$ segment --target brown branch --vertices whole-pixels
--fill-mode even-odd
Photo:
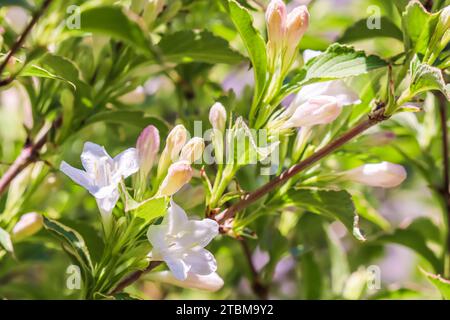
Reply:
[[[45,144],[47,142],[48,136],[51,130],[60,126],[62,119],[60,116],[57,120],[55,120],[49,128],[39,134],[39,138],[34,142],[29,139],[26,142],[21,152],[12,164],[6,171],[0,179],[0,196],[4,193],[13,179],[24,170],[27,166],[36,161],[39,160],[39,153],[42,148]]]
[[[440,120],[441,124],[442,140],[443,174],[443,184],[441,187],[440,193],[444,201],[446,211],[447,219],[447,231],[446,246],[447,252],[450,260],[450,193],[449,188],[450,184],[449,159],[448,133],[447,124],[447,113],[448,103],[446,97],[442,94],[438,94],[439,104]],[[446,276],[448,277],[450,274],[450,270],[446,270]]]
[[[36,11],[32,18],[30,22],[17,40],[13,45],[3,61],[0,65],[0,77],[13,55],[21,48],[27,37],[37,22],[47,9],[53,0],[45,0],[43,4],[38,11]],[[0,86],[4,86],[10,83],[14,78],[10,77],[6,79],[0,80]]]
[[[333,152],[340,147],[369,128],[382,121],[386,120],[387,118],[384,114],[384,107],[381,107],[372,112],[367,119],[345,133],[340,137],[333,141],[304,160],[285,171],[280,175],[258,189],[248,194],[240,201],[236,203],[215,217],[216,220],[222,225],[228,220],[234,217],[236,213],[244,209],[254,202],[286,182],[294,176],[317,162]]]
[[[120,282],[111,292],[110,295],[114,295],[119,293],[123,291],[124,289],[138,280],[139,280],[142,275],[151,271],[160,265],[163,262],[157,261],[151,261],[146,269],[137,271],[133,273]]]
[[[252,276],[252,289],[255,294],[262,300],[267,300],[269,291],[267,286],[263,285],[262,280],[261,282],[260,276],[253,263],[252,256],[250,249],[245,239],[239,239],[239,243],[240,242],[243,249],[244,254],[248,263]]]

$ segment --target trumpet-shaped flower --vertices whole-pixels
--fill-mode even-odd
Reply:
[[[212,239],[218,235],[219,227],[216,221],[210,219],[196,220],[189,220],[184,210],[171,200],[171,205],[166,216],[160,225],[153,225],[149,227],[147,234],[148,240],[152,244],[153,248],[148,257],[154,261],[164,261],[171,271],[176,279],[183,281],[187,279],[189,274],[194,274],[202,276],[209,275],[217,270],[217,265],[214,256],[204,248]]]
[[[351,170],[347,171],[341,174],[345,179],[366,185],[375,187],[390,188],[395,187],[399,185],[406,179],[407,175],[406,171],[403,166],[396,164],[388,162],[382,162],[375,164],[366,164]]]
[[[285,129],[304,126],[309,127],[316,125],[329,123],[335,120],[341,112],[342,108],[338,102],[334,97],[330,96],[319,96],[314,98],[310,99],[305,103],[301,105],[297,108],[289,119],[283,124],[282,129]]]
[[[205,144],[203,139],[198,137],[194,137],[186,143],[186,145],[182,148],[180,156],[180,160],[184,160],[190,162],[188,163],[193,163],[198,160],[202,158],[203,152],[205,148]]]
[[[135,173],[139,170],[139,163],[137,151],[135,148],[128,149],[113,158],[109,155],[103,147],[91,142],[86,142],[81,157],[81,161],[85,171],[73,167],[63,161],[60,166],[60,170],[72,179],[72,180],[86,189],[95,197],[99,208],[102,215],[105,220],[109,219],[112,211],[119,197],[119,193],[118,186],[121,180],[126,178]]]

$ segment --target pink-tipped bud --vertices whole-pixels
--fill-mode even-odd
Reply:
[[[331,96],[318,96],[318,97],[310,99],[305,103],[301,105],[295,110],[293,114],[286,122],[283,126],[284,129],[296,127],[310,127],[316,125],[329,123],[335,120],[339,115],[341,113],[342,107],[338,102],[337,99]]]
[[[20,240],[30,236],[38,232],[42,228],[43,224],[43,218],[40,214],[33,212],[22,215],[20,219],[13,228],[11,233],[14,240]]]
[[[188,141],[188,143],[182,148],[180,156],[180,160],[184,160],[190,162],[188,163],[193,163],[198,160],[202,158],[203,152],[205,148],[205,144],[203,139],[198,137],[195,137]]]
[[[188,134],[187,130],[186,129],[183,125],[176,125],[171,131],[168,136],[166,145],[165,150],[169,154],[172,161],[176,161],[182,148],[186,142]]]
[[[153,281],[171,284],[177,286],[184,288],[193,289],[203,290],[211,292],[217,291],[223,287],[224,283],[223,279],[216,273],[214,272],[208,275],[200,275],[190,272],[187,273],[187,278],[183,281],[176,279],[170,271],[160,271],[162,272],[151,273],[146,276],[146,279]]]
[[[149,125],[142,131],[138,138],[136,146],[138,154],[140,171],[145,175],[149,173],[156,159],[159,150],[160,144],[160,138],[158,129],[152,125]]]
[[[343,173],[343,177],[348,180],[366,185],[375,187],[390,188],[395,187],[399,185],[406,179],[407,175],[406,171],[403,166],[396,164],[388,162],[383,162],[375,164],[366,164],[351,170],[347,171]]]
[[[306,31],[309,25],[309,14],[308,10],[306,6],[299,6],[294,9],[287,17],[287,28],[286,35],[287,45],[291,46],[296,48],[302,37]]]
[[[178,161],[170,166],[167,174],[160,186],[158,193],[158,196],[171,196],[174,194],[190,181],[193,175],[193,171],[189,162],[187,161]]]
[[[209,116],[209,120],[213,128],[222,132],[224,132],[226,124],[227,117],[227,113],[225,108],[224,107],[220,102],[216,102],[210,109]]]
[[[286,22],[287,16],[285,3],[281,0],[272,0],[269,4],[266,11],[266,22],[267,26],[268,38],[269,42],[275,47],[280,48],[280,45],[283,43],[286,32]]]

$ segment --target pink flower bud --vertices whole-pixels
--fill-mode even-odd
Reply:
[[[170,284],[184,288],[192,289],[196,289],[208,291],[213,292],[217,291],[223,287],[224,283],[223,279],[216,273],[214,272],[208,275],[200,275],[190,272],[187,273],[187,278],[182,281],[175,278],[170,271],[162,271],[160,272],[151,273],[146,276],[147,281],[148,280]]]
[[[300,105],[282,127],[285,129],[295,127],[304,127],[302,126],[310,127],[316,125],[329,123],[335,120],[339,115],[343,107],[338,103],[337,99],[331,96],[318,96],[318,97],[309,99],[306,103]]]
[[[170,196],[174,194],[179,190],[187,183],[191,180],[193,173],[190,163],[187,161],[178,161],[170,166],[167,174],[160,186],[158,192],[158,196]]]
[[[343,177],[348,180],[366,185],[375,187],[390,188],[395,187],[399,185],[406,179],[407,175],[406,171],[403,166],[396,164],[388,162],[383,162],[375,164],[366,164],[351,170],[347,171],[343,173]]]
[[[222,132],[225,130],[227,115],[226,111],[224,107],[221,103],[217,102],[211,107],[209,114],[209,120],[213,128]]]
[[[308,10],[306,6],[299,6],[294,9],[287,17],[287,35],[286,33],[287,41],[287,45],[291,47],[297,47],[302,37],[306,31],[309,25],[309,14]]]
[[[280,49],[285,37],[286,29],[286,16],[287,18],[286,10],[286,6],[282,0],[272,0],[269,4],[266,11],[266,19],[269,43],[270,43],[275,47]]]
[[[20,219],[13,228],[12,232],[12,236],[14,240],[20,240],[24,238],[28,237],[38,232],[42,228],[43,224],[43,218],[40,214],[33,212],[22,215]]]
[[[153,165],[159,150],[160,144],[160,138],[158,129],[152,125],[149,125],[143,130],[138,138],[136,146],[138,154],[140,171],[145,175],[149,173]]]
[[[189,141],[188,142],[183,148],[180,155],[180,160],[184,160],[190,162],[188,163],[193,163],[202,157],[204,149],[205,149],[205,144],[203,139],[198,137],[194,137]]]
[[[168,136],[166,146],[164,151],[166,151],[166,149],[168,154],[169,154],[172,161],[176,161],[182,148],[186,142],[188,133],[186,129],[183,125],[176,125],[171,131]]]

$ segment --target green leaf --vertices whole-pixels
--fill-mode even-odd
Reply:
[[[231,49],[227,41],[207,31],[203,31],[198,33],[189,30],[186,30],[163,36],[158,45],[166,61],[177,63],[202,62],[214,64],[218,63],[233,64],[239,63],[243,60],[243,56],[237,52]]]
[[[436,256],[434,252],[428,247],[426,243],[426,239],[420,233],[415,230],[405,229],[396,229],[392,234],[386,234],[381,236],[376,239],[377,242],[386,243],[394,243],[402,245],[411,249],[420,255],[431,264],[435,271],[439,271],[442,269],[441,264],[439,260]]]
[[[29,10],[35,9],[25,0],[0,0],[0,7],[13,6],[19,6]]]
[[[65,249],[86,269],[92,272],[93,267],[90,255],[87,247],[84,240],[80,234],[76,231],[54,220],[44,217],[44,227],[62,241]]]
[[[124,42],[128,44],[144,54],[151,55],[149,38],[147,36],[144,25],[138,16],[129,14],[125,9],[119,6],[98,6],[82,9],[80,17],[80,29],[67,30],[69,33],[82,34],[87,32],[105,35]]]
[[[284,87],[283,91],[290,93],[296,91],[305,85],[317,82],[339,79],[364,74],[372,70],[383,67],[387,65],[387,62],[376,56],[372,55],[367,56],[363,51],[357,51],[352,47],[339,44],[332,44],[324,53],[308,61],[306,64],[292,80],[289,84]]]
[[[240,35],[246,48],[254,70],[255,88],[253,105],[257,104],[263,95],[266,83],[267,69],[267,58],[265,42],[262,36],[253,26],[253,19],[250,12],[234,0],[229,0],[229,15]]]
[[[133,212],[135,216],[143,219],[145,223],[149,222],[164,215],[167,211],[167,207],[169,203],[169,198],[165,197],[159,198],[152,198],[140,203],[137,207],[133,208]]]
[[[160,136],[165,136],[168,132],[168,124],[164,121],[158,118],[145,115],[145,113],[140,111],[109,111],[97,113],[90,117],[86,120],[85,124],[88,125],[99,122],[105,122],[123,124],[131,125],[141,129],[151,124],[155,126],[160,132]]]
[[[20,73],[19,76],[24,77],[35,77],[51,79],[56,80],[63,81],[67,83],[73,87],[74,89],[76,88],[75,84],[53,73],[46,69],[41,67],[34,64],[27,64]]]
[[[442,296],[445,300],[450,300],[450,281],[441,277],[440,275],[436,275],[428,272],[420,268],[421,271],[427,278],[440,292]]]
[[[355,212],[355,208],[351,196],[347,191],[343,190],[338,191],[323,189],[301,188],[302,189],[290,190],[281,198],[285,206],[295,206],[301,208],[310,212],[322,215],[331,219],[341,221],[354,236],[359,240],[364,241],[365,239],[359,230],[358,221],[359,219]]]
[[[356,193],[352,195],[353,202],[359,215],[366,220],[371,222],[379,227],[385,231],[389,230],[391,227],[389,222],[368,202],[363,194]]]
[[[358,21],[353,25],[346,29],[343,35],[339,38],[337,42],[346,43],[364,40],[381,37],[393,38],[398,40],[403,41],[403,33],[389,18],[385,17],[380,17],[380,23],[381,27],[379,30],[378,28],[370,29],[367,26],[367,19],[362,19]]]
[[[0,227],[0,245],[7,251],[11,253],[15,251],[14,250],[10,235],[8,232]]]
[[[437,68],[421,62],[416,55],[411,62],[410,69],[411,77],[411,81],[409,89],[409,94],[413,96],[423,92],[434,90],[441,91],[450,101],[450,93],[447,89],[446,84],[444,80],[443,75],[441,70]]]
[[[350,269],[347,258],[345,250],[340,240],[332,229],[330,225],[326,224],[324,228],[327,235],[327,240],[330,260],[331,266],[331,283],[332,289],[334,294],[339,295],[341,294],[344,287],[347,279],[350,275]]]

